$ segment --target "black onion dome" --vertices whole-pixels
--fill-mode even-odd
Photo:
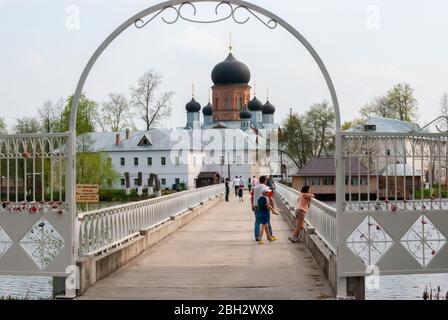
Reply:
[[[269,100],[264,104],[262,111],[263,114],[274,114],[275,112],[275,106],[270,103]]]
[[[186,104],[186,108],[187,112],[199,112],[201,110],[201,106],[193,97],[192,100],[188,103]]]
[[[245,109],[243,109],[240,113],[240,119],[251,119],[252,115],[248,110],[246,107]]]
[[[249,102],[248,107],[248,109],[251,111],[262,111],[263,107],[263,106],[262,102],[255,97]]]
[[[248,84],[251,78],[251,74],[249,68],[243,63],[239,61],[230,53],[226,59],[222,62],[216,65],[213,70],[211,76],[214,84]]]
[[[209,103],[202,109],[202,112],[205,117],[206,116],[212,116],[213,113],[212,106],[209,101]]]

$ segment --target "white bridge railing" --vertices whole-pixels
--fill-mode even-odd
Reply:
[[[334,254],[336,252],[336,209],[323,203],[320,201],[313,199],[305,220],[310,226],[314,228],[316,234]],[[300,195],[300,192],[280,183],[276,183],[275,188],[276,192],[289,207],[296,207],[297,201]]]
[[[225,189],[223,184],[181,192],[157,198],[107,208],[79,214],[79,255],[82,256],[106,252],[111,248],[119,245],[139,235],[141,230],[147,230],[170,220],[172,216],[177,215],[197,206],[206,201],[219,195],[224,193]]]

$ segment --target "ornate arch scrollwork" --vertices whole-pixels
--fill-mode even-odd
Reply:
[[[238,24],[244,24],[248,22],[251,15],[254,17],[269,29],[274,29],[278,26],[278,22],[273,19],[266,21],[261,18],[246,6],[242,5],[235,6],[226,1],[222,1],[215,6],[215,13],[218,18],[210,20],[200,20],[192,18],[186,16],[183,9],[186,5],[193,9],[192,15],[196,17],[197,11],[196,6],[190,2],[184,2],[177,6],[167,6],[158,11],[145,21],[140,18],[135,21],[134,24],[136,28],[141,29],[145,27],[149,23],[160,16],[162,21],[168,24],[173,24],[180,20],[196,23],[208,24],[220,22],[231,19]],[[228,12],[224,17],[219,17],[222,11],[220,9],[224,6],[228,8]],[[170,11],[174,13],[174,17],[170,19],[163,15],[166,11]],[[238,11],[244,11],[248,15],[244,18],[237,16]]]

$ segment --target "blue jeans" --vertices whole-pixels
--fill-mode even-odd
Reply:
[[[257,208],[256,206],[254,210],[255,220],[254,231],[255,239],[258,239],[260,232],[260,219]],[[268,224],[268,229],[272,237],[273,234],[272,231],[272,227],[270,221],[270,215],[269,213]]]

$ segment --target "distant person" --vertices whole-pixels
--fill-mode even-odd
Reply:
[[[230,183],[229,179],[228,177],[225,181],[225,201],[228,202],[229,202],[230,185]]]
[[[248,179],[248,189],[249,193],[251,193],[252,187],[252,182],[250,176]]]
[[[304,229],[304,225],[305,217],[311,204],[311,200],[316,196],[310,192],[310,186],[306,185],[302,187],[300,195],[298,199],[296,211],[295,210],[297,224],[292,236],[287,238],[294,243],[303,242],[303,238],[300,234],[303,229]]]
[[[275,189],[274,181],[271,175],[269,175],[267,179],[267,183],[266,184],[271,190],[275,190]]]
[[[256,176],[253,176],[252,181],[252,186],[255,187],[258,183],[258,178],[257,180]]]
[[[235,178],[233,182],[233,184],[235,192],[235,197],[239,196],[238,195],[239,184],[240,184],[238,176],[235,176]]]
[[[243,202],[244,188],[244,184],[241,183],[239,187],[238,192],[239,202]]]
[[[270,206],[269,202],[268,195],[272,190],[265,188],[261,197],[260,196],[257,203],[259,219],[261,228],[260,229],[260,233],[258,241],[260,245],[264,244],[263,237],[264,233],[266,233],[267,239],[270,241],[274,241],[278,239],[272,236],[270,232],[268,227],[270,212],[275,213],[273,214],[278,214],[275,209]]]
[[[255,219],[254,230],[255,240],[257,241],[259,240],[260,228],[260,222],[258,210],[258,202],[259,198],[264,195],[263,194],[264,190],[269,188],[265,184],[266,182],[266,176],[261,176],[258,181],[260,182],[253,188],[251,200],[252,200],[252,208],[254,213]],[[269,219],[268,223],[268,227],[271,237],[277,239],[274,235],[273,237],[272,227]]]

